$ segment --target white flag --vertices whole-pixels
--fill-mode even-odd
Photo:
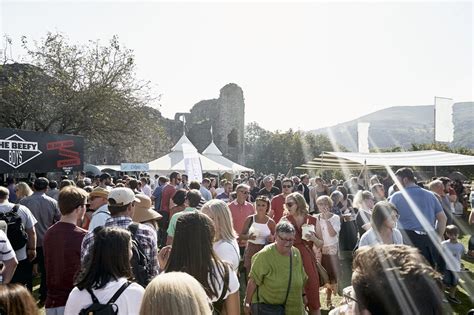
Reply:
[[[369,135],[369,129],[370,123],[358,123],[358,152],[363,153],[369,153],[369,143],[368,139]]]
[[[200,159],[197,150],[192,145],[185,143],[182,144],[183,155],[185,167],[185,171],[188,176],[189,181],[194,180],[198,181],[200,184],[202,181],[202,168]]]
[[[453,112],[453,100],[448,98],[435,97],[435,141],[446,142],[452,142],[454,137]]]

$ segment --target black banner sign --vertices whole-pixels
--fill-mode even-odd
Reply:
[[[78,171],[83,170],[83,158],[84,138],[80,136],[63,135],[14,129],[0,128],[0,173],[6,173],[21,172],[25,173],[29,172]]]

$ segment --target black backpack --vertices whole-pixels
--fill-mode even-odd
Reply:
[[[131,232],[132,240],[132,251],[133,255],[131,261],[131,265],[135,280],[139,284],[145,288],[152,279],[150,275],[151,273],[149,269],[149,260],[140,244],[140,243],[136,237],[136,235],[138,228],[138,223],[132,223],[128,226],[128,230]]]
[[[87,290],[91,296],[93,303],[86,308],[82,309],[79,313],[79,315],[114,315],[118,314],[118,306],[114,303],[119,297],[122,293],[131,283],[127,281],[127,282],[123,284],[106,304],[101,304],[91,289],[87,288]]]
[[[5,221],[7,225],[7,229],[6,233],[9,240],[12,246],[13,250],[18,250],[22,248],[26,245],[28,240],[28,236],[22,223],[22,219],[18,213],[19,205],[17,204],[8,212],[4,213],[0,213],[0,221]]]

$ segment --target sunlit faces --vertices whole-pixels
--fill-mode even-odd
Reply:
[[[240,188],[238,189],[237,190],[237,202],[242,203],[248,198],[249,190],[245,188]]]
[[[297,208],[297,204],[295,199],[289,198],[287,198],[285,204],[286,208],[290,213],[295,212]]]
[[[239,189],[238,191],[237,189],[237,194],[239,195],[246,196],[250,193],[249,192],[247,189]]]
[[[318,209],[322,212],[329,212],[330,210],[330,205],[326,202],[322,201],[324,202],[318,202],[317,205]]]
[[[267,213],[269,209],[268,204],[268,203],[262,200],[257,200],[256,203],[256,207],[257,213]]]
[[[284,181],[282,184],[282,188],[283,192],[289,194],[291,192],[292,192],[293,185],[292,181]]]
[[[275,241],[277,249],[281,252],[286,252],[290,251],[293,244],[295,240],[295,235],[291,233],[277,233],[276,236]]]
[[[400,216],[399,216],[398,212],[394,211],[393,210],[390,214],[390,215],[384,222],[384,223],[387,227],[391,229],[396,228],[396,225],[398,220]]]
[[[97,196],[93,196],[89,198],[90,209],[96,210],[102,205],[107,203],[107,199],[106,199],[102,197]]]

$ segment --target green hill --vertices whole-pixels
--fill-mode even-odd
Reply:
[[[332,135],[337,143],[342,145],[352,151],[357,151],[357,122],[370,122],[369,135],[371,140],[370,147],[388,148],[398,146],[405,148],[409,148],[412,143],[432,143],[434,139],[434,105],[424,105],[422,106],[402,106],[392,107],[374,112],[351,121],[343,123],[327,128],[322,128],[310,131],[316,134],[321,134]],[[464,102],[462,103],[455,103],[453,107],[454,140],[449,146],[456,147],[462,146],[474,149],[474,102]]]

